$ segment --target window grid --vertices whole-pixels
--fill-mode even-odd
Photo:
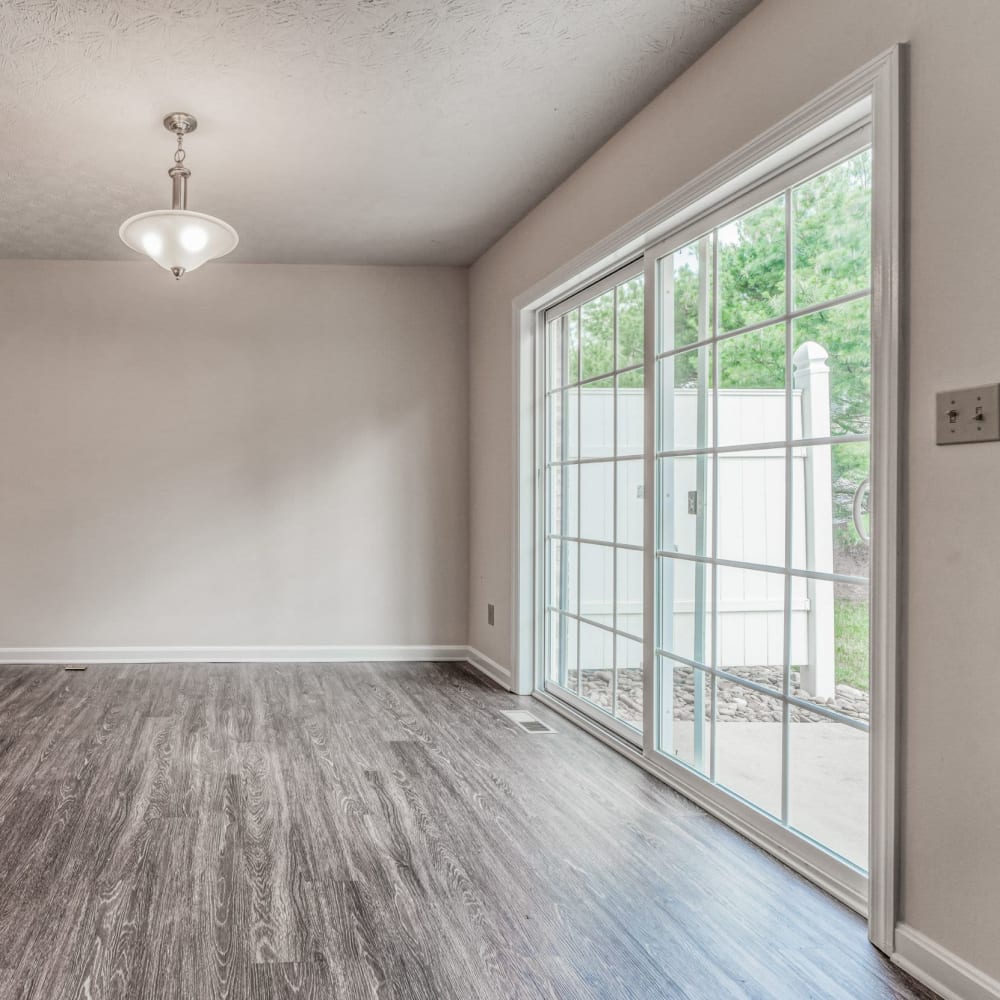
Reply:
[[[568,618],[577,620],[584,624],[623,638],[632,640],[638,642],[642,642],[642,637],[626,631],[622,629],[613,627],[578,614],[562,609],[555,605],[546,605],[546,611],[562,615]]]
[[[620,455],[585,458],[575,458],[562,460],[554,459],[546,463],[546,468],[553,468],[563,466],[578,466],[592,464],[604,464],[628,461],[642,461],[645,456],[641,453],[624,453]],[[837,439],[838,443],[843,439]]]
[[[613,271],[610,257],[604,276],[596,281],[578,275],[573,292],[539,309],[531,309],[535,332],[532,369],[535,415],[532,425],[535,482],[531,490],[534,507],[534,592],[549,596],[558,577],[559,555],[548,557],[552,549],[566,551],[569,563],[581,545],[593,546],[575,568],[576,595],[565,589],[556,601],[545,600],[534,604],[545,620],[530,632],[536,654],[553,657],[556,650],[548,641],[548,628],[561,622],[574,626],[579,640],[579,601],[587,596],[583,613],[603,618],[601,622],[583,619],[592,629],[593,649],[598,655],[586,657],[591,666],[607,665],[614,655],[616,671],[623,664],[645,665],[645,710],[641,753],[651,760],[669,752],[659,731],[662,722],[661,675],[669,668],[683,698],[675,717],[689,721],[691,671],[701,672],[710,688],[711,731],[704,756],[719,789],[755,806],[755,792],[741,793],[741,784],[731,775],[733,759],[747,759],[747,749],[757,758],[757,749],[722,735],[717,775],[715,721],[729,719],[733,701],[749,690],[757,691],[747,713],[745,701],[737,702],[736,718],[774,719],[765,761],[770,777],[768,796],[759,800],[771,815],[763,822],[750,821],[750,826],[775,835],[780,815],[787,826],[822,848],[825,838],[816,839],[802,827],[800,785],[811,780],[816,761],[800,768],[798,755],[792,762],[790,783],[787,764],[791,752],[802,753],[808,729],[795,728],[798,721],[817,721],[821,715],[837,722],[855,738],[868,730],[865,710],[856,716],[853,692],[837,691],[837,701],[813,702],[817,689],[805,671],[819,667],[820,695],[832,692],[834,664],[837,680],[866,690],[868,665],[860,648],[849,648],[841,655],[840,640],[857,643],[855,629],[867,629],[869,610],[873,616],[876,666],[882,666],[881,654],[886,638],[883,599],[873,606],[870,591],[865,593],[871,573],[880,578],[887,565],[886,545],[893,532],[883,534],[881,516],[894,525],[893,511],[879,510],[878,539],[868,548],[871,503],[859,507],[858,490],[864,490],[874,459],[879,478],[888,467],[888,486],[894,487],[891,463],[885,462],[885,454],[871,456],[871,433],[805,438],[810,427],[829,435],[831,430],[865,431],[876,416],[884,417],[885,392],[893,390],[895,364],[885,364],[883,352],[895,359],[894,316],[886,312],[888,289],[878,282],[879,295],[860,285],[871,284],[864,244],[855,228],[841,240],[840,231],[814,226],[794,230],[788,223],[791,214],[797,227],[804,226],[810,202],[798,195],[798,187],[870,148],[870,131],[844,134],[835,146],[813,149],[808,160],[793,163],[783,175],[770,175],[765,186],[741,189],[738,199],[718,203],[697,222],[677,228],[675,237],[660,238],[666,226],[645,235],[641,261],[646,287],[646,376],[657,388],[647,397],[645,437],[633,436],[630,410],[614,408],[614,446],[608,450],[606,433],[578,426],[572,440],[579,454],[572,458],[572,447],[560,451],[558,434],[550,438],[545,429],[547,415],[559,420],[587,406],[592,419],[602,408],[607,422],[606,401],[581,400],[580,390],[611,377],[617,399],[620,372],[643,369],[642,363],[616,368],[622,360],[635,360],[637,327],[626,326],[627,359],[620,356],[616,330],[613,361],[608,374],[595,374],[594,354],[583,355],[580,341],[572,345],[576,363],[569,372],[559,372],[557,384],[549,385],[549,375],[560,361],[550,352],[548,330],[562,330],[568,319],[580,315],[580,307],[628,278],[620,277],[625,268],[636,268],[637,258]],[[661,382],[659,364],[663,359],[707,346],[711,353],[711,429],[699,448],[656,449],[662,429],[658,407]],[[659,260],[667,250],[690,244],[694,235],[722,231],[722,242],[712,246],[713,275],[718,275],[721,253],[724,286],[713,285],[711,333],[692,323],[694,313],[691,275],[685,273],[685,261],[674,257],[680,308],[676,313],[678,337],[705,337],[666,351],[658,351]],[[685,519],[683,498],[696,463],[663,460],[701,457],[716,472],[707,488],[712,497],[711,511],[704,511],[707,524],[726,526],[705,539],[709,547],[693,554],[667,552],[676,540],[681,548],[692,548],[692,519]],[[806,364],[817,356],[804,351],[792,364],[793,348],[812,339],[825,346],[838,363],[831,380],[832,422],[827,423],[825,406],[808,408],[809,398],[793,398],[811,385]],[[695,574],[692,564],[700,564],[712,602],[704,601],[706,637],[711,629],[711,650],[705,650],[709,659],[730,669],[686,660],[677,650],[690,655],[690,591]],[[631,604],[615,601],[607,618],[606,584],[582,595],[579,578],[592,576],[592,566],[611,576],[608,556],[614,554],[615,591],[624,579],[629,582],[621,601],[634,600],[635,564],[642,555],[645,625],[640,629]],[[550,694],[564,697],[565,704],[589,714],[601,725],[634,743],[633,734],[602,708],[552,684],[554,659],[535,658],[536,677]],[[762,655],[752,640],[739,649],[739,619],[727,619],[725,612],[742,607],[755,611],[769,610],[766,653]],[[640,534],[631,518],[634,507],[627,488],[634,480],[633,467],[619,465],[624,459],[644,464],[647,526]],[[661,516],[655,505],[662,487],[677,495],[677,516],[666,544],[657,545]],[[778,389],[761,407],[763,413],[759,421],[753,411],[757,403],[739,398],[738,394],[718,396],[720,368],[728,388]],[[666,648],[656,642],[661,625],[656,591],[675,594],[678,618],[672,627],[662,622],[668,640]],[[676,427],[689,429],[687,436],[672,439],[677,445],[690,443],[692,391],[679,393]],[[767,192],[779,211],[762,213],[761,224],[730,223],[753,211]],[[826,653],[817,660],[812,650],[830,648],[815,642],[815,628],[836,633],[836,659]],[[879,216],[871,260],[883,258],[890,221]],[[743,247],[759,238],[766,241],[764,272],[751,271],[747,265],[761,257]],[[677,363],[676,388],[691,389],[692,358]],[[855,198],[850,209],[855,225],[871,222],[870,206]],[[595,517],[587,498],[606,491],[611,480],[613,497],[599,507],[605,514]],[[622,506],[628,523],[623,530],[631,543],[643,538],[644,546],[619,544],[618,507]],[[599,365],[604,367],[609,327],[602,322],[597,338]],[[689,558],[676,585],[661,567],[669,558],[674,566]],[[874,332],[871,324],[886,321],[890,327],[885,347],[880,339],[865,342]],[[887,743],[876,725],[873,749],[877,763],[884,757]],[[683,765],[690,748],[690,733],[682,731],[676,755]],[[832,521],[821,514],[829,505],[830,484],[826,478],[831,459],[834,472]],[[610,454],[582,455],[581,438],[593,441]],[[622,625],[642,634],[642,641],[626,632],[608,650],[608,641]],[[774,574],[767,582],[727,570],[731,564],[735,569]],[[791,311],[790,305],[841,292],[846,294]],[[802,611],[823,601],[821,617],[806,619]],[[864,873],[845,882],[858,899]],[[614,533],[607,534],[606,511],[615,504]],[[553,510],[547,498],[561,495],[565,507],[561,525],[558,500]],[[781,743],[781,804],[778,808],[778,739]],[[875,797],[875,819],[883,830],[887,820]],[[743,443],[742,438],[766,435],[785,439]],[[872,387],[880,407],[877,414],[868,408]],[[642,454],[625,454],[623,450],[643,442]],[[787,516],[781,517],[780,490],[785,489]],[[844,254],[822,256],[839,241]],[[861,541],[851,528],[851,497],[855,504],[854,519]],[[662,381],[663,390],[670,387],[673,364]],[[720,456],[733,455],[719,475]],[[777,315],[752,323],[746,322],[766,312]],[[822,533],[833,530],[834,558],[830,554],[830,539]],[[602,702],[606,692],[595,693],[589,680],[587,690]],[[792,663],[801,665],[802,679],[791,673]],[[787,823],[789,787],[792,799],[791,823]],[[835,705],[855,715],[853,719],[826,705]],[[784,251],[784,282],[777,265]],[[835,619],[829,618],[827,609],[836,600]],[[600,461],[608,464],[601,471],[587,467]],[[872,679],[878,691],[883,678],[880,672]],[[625,492],[619,497],[619,482],[626,475]],[[530,310],[521,310],[522,332]],[[820,376],[820,399],[825,398],[824,378]],[[815,572],[815,568],[844,570],[839,573]],[[819,315],[843,305],[838,315]],[[578,525],[571,525],[570,498]],[[756,334],[741,343],[735,339],[750,332]],[[577,495],[572,495],[574,477],[579,477]],[[721,294],[724,305],[721,316],[716,304]],[[784,215],[784,240],[777,231]],[[853,260],[856,266],[839,267],[843,260]],[[754,533],[758,521],[763,529],[759,538]],[[859,570],[865,575],[855,577],[844,575]],[[522,378],[529,375],[522,358]],[[522,500],[522,520],[529,515]],[[800,683],[803,689],[798,699],[794,693]],[[789,410],[796,426],[788,427]],[[577,691],[584,674],[578,670]],[[853,671],[859,671],[860,682],[853,679]],[[575,650],[567,649],[571,664]],[[720,553],[735,560],[717,559]],[[735,329],[719,332],[727,324]],[[805,653],[807,632],[810,652]],[[785,415],[784,434],[779,428]],[[760,515],[756,498],[765,511]],[[522,450],[527,438],[521,433]],[[792,443],[795,430],[801,436]],[[784,393],[779,385],[784,374]]]
[[[656,451],[653,457],[660,458],[693,457],[704,454],[716,453],[722,455],[732,453],[784,450],[788,444],[785,440],[776,441],[772,440],[719,446],[715,448],[698,448]],[[792,443],[793,451],[813,446],[853,443],[866,443],[871,439],[869,434],[846,434],[844,435],[808,438],[795,438]],[[564,464],[579,464],[574,459],[565,463],[554,462],[553,465]]]
[[[770,318],[730,331],[715,333],[710,337],[656,353],[655,359],[659,360],[694,350],[703,347],[726,342],[744,334],[756,332],[781,324],[798,320],[849,303],[870,299],[872,291],[871,286],[821,302],[817,305],[812,305],[796,310],[787,310]]]
[[[679,653],[656,648],[655,653],[658,658],[671,661],[677,665],[684,666],[703,673],[711,677],[734,683],[780,701],[783,693],[776,689],[718,667],[711,666],[702,662],[688,658]],[[821,715],[837,722],[867,733],[870,729],[870,725],[862,720],[843,715],[825,705],[799,698],[793,694],[788,694],[788,701],[790,705],[804,709],[814,714]]]
[[[722,224],[685,245],[690,246],[711,238],[712,286],[709,321],[710,337],[662,351],[654,350],[654,372],[650,374],[656,417],[654,424],[654,460],[673,457],[703,457],[712,463],[711,557],[664,551],[659,544],[662,513],[659,498],[661,485],[658,473],[654,478],[657,536],[653,559],[683,560],[705,565],[711,570],[711,664],[699,662],[662,649],[659,632],[663,597],[660,586],[654,587],[655,656],[660,661],[681,663],[693,669],[697,691],[699,671],[710,679],[710,710],[708,778],[716,783],[717,690],[719,678],[781,701],[782,707],[780,822],[789,826],[790,709],[794,706],[829,718],[838,723],[867,732],[869,725],[826,706],[798,698],[791,693],[792,581],[796,578],[845,583],[867,584],[868,578],[805,570],[792,566],[793,538],[793,455],[802,448],[870,441],[870,434],[835,435],[811,439],[794,438],[794,398],[792,361],[795,321],[850,302],[871,300],[872,285],[805,307],[793,310],[794,250],[793,193],[799,185],[793,185],[782,193],[784,216],[784,309],[782,314],[729,331],[720,332],[721,284],[719,277],[719,234]],[[719,559],[719,455],[761,450],[784,451],[785,515],[784,566]],[[720,353],[716,346],[741,335],[761,330],[783,323],[785,332],[784,440],[745,445],[719,446]],[[783,575],[783,646],[781,688],[780,692],[718,667],[719,590],[717,569],[721,566]],[[712,445],[673,450],[662,448],[661,390],[658,366],[661,360],[697,351],[711,351],[712,376],[710,385],[699,377],[698,393],[712,393]],[[662,303],[659,287],[650,291],[657,296],[657,327],[654,344],[659,348]],[[655,271],[658,287],[665,262],[672,261],[676,250],[659,257]],[[657,704],[657,713],[673,712],[673,706]],[[704,714],[695,700],[695,725]],[[668,748],[660,749],[689,767]]]
[[[630,551],[643,552],[645,548],[641,545],[619,542],[610,542],[603,540],[552,533],[546,536],[547,540],[580,542],[578,543]]]
[[[620,366],[620,289],[626,282],[643,279],[641,272],[625,277],[611,288],[550,320],[544,327],[546,340],[543,356],[546,413],[544,497],[546,516],[545,638],[547,651],[553,649],[553,628],[560,629],[558,684],[597,709],[606,712],[637,731],[639,727],[619,717],[619,638],[641,643],[644,639],[619,626],[619,551],[644,551],[644,546],[622,541],[619,520],[619,494],[620,462],[643,462],[647,445],[637,452],[620,452],[619,419],[620,376],[643,371],[643,393],[649,381],[642,362]],[[611,496],[611,541],[588,538],[582,532],[583,495],[582,478],[578,475],[576,489],[576,534],[567,534],[564,510],[566,468],[605,463],[612,469]],[[610,709],[585,698],[582,688],[581,624],[598,629],[611,635],[611,686]],[[611,549],[611,627],[586,616],[582,607],[582,545],[593,545]],[[583,378],[584,351],[583,308],[612,290],[611,368],[606,372]],[[611,384],[612,430],[611,454],[583,457],[583,394],[587,387],[609,380]],[[576,613],[561,606],[552,588],[552,543],[560,544],[560,558],[565,559],[566,545],[576,545]],[[576,629],[575,686],[568,686],[565,638],[567,628]],[[551,337],[558,336],[560,365],[568,380],[555,386],[550,367],[553,356]],[[552,470],[560,470],[560,510],[562,531],[553,530],[556,497],[552,496]],[[569,408],[575,408],[575,458],[566,458]],[[553,456],[553,416],[559,412],[559,429],[562,439],[558,458]],[[575,372],[569,370],[571,330],[576,331]]]
[[[556,395],[566,389],[584,387],[609,379],[613,376],[617,376],[641,370],[644,366],[642,362],[621,367],[583,379],[579,379],[579,371],[576,379],[559,386],[552,386],[546,389],[545,396]],[[555,323],[561,323],[565,316],[560,319],[551,322]],[[571,311],[570,315],[575,314],[579,309]],[[815,311],[810,309],[809,312]]]

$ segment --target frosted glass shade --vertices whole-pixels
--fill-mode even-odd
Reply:
[[[136,215],[124,221],[119,231],[120,238],[129,247],[152,258],[159,265],[177,276],[197,268],[209,260],[221,257],[231,252],[238,245],[238,235],[231,226],[219,219],[205,214],[183,210],[157,210]]]

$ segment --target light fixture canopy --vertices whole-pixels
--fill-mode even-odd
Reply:
[[[132,216],[121,225],[118,235],[129,248],[145,254],[177,278],[209,261],[230,253],[238,245],[238,236],[234,228],[217,217],[187,210],[187,182],[191,172],[185,165],[186,152],[183,147],[184,136],[197,129],[197,122],[193,115],[178,112],[165,116],[163,126],[177,136],[177,145],[173,165],[168,172],[172,182],[172,209],[149,211]]]

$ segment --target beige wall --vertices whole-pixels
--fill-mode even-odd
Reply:
[[[911,241],[909,459],[908,661],[902,666],[904,684],[903,865],[902,916],[909,924],[994,976],[1000,976],[1000,793],[996,706],[1000,698],[1000,616],[996,609],[1000,569],[1000,532],[991,519],[1000,490],[1000,445],[944,449],[933,446],[934,391],[1000,377],[1000,191],[997,63],[994,41],[1000,33],[1000,4],[990,0],[765,0],[755,11],[586,163],[475,265],[471,274],[471,570],[469,634],[471,644],[506,666],[511,663],[512,487],[512,399],[511,301],[515,296],[899,40],[911,43]],[[497,604],[496,627],[486,626],[485,604]]]
[[[178,282],[150,263],[0,262],[0,646],[456,644],[465,643],[467,570],[467,401],[466,272],[460,269],[278,266],[214,263]]]

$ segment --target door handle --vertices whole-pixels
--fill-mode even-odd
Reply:
[[[870,493],[870,477],[865,477],[858,485],[855,489],[852,506],[853,519],[856,530],[862,541],[869,543],[870,537],[863,524],[862,499],[866,493]]]

